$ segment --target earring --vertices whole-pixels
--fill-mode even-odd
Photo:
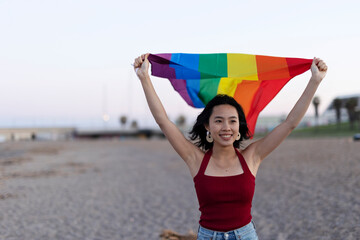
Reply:
[[[210,143],[214,142],[213,141],[213,139],[210,132],[208,131],[207,130],[206,140]]]
[[[241,136],[241,135],[238,131],[238,134],[236,138],[236,140],[240,140]]]

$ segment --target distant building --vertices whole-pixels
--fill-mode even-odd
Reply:
[[[354,94],[350,95],[346,95],[340,96],[335,97],[328,107],[322,115],[321,118],[324,122],[331,123],[335,123],[336,121],[336,111],[334,107],[334,101],[335,99],[339,99],[342,101],[341,114],[341,121],[344,122],[348,121],[348,115],[347,110],[345,107],[347,101],[351,98],[356,98],[357,100],[357,107],[359,110],[360,104],[360,94]]]
[[[255,133],[260,134],[267,133],[271,131],[286,119],[287,115],[280,115],[278,116],[262,116],[257,119],[256,127],[255,129]],[[314,125],[315,120],[313,116],[304,116],[301,121],[298,125],[297,128],[309,127],[310,126]]]
[[[63,128],[57,127],[59,128],[53,127],[55,128],[0,128],[0,142],[11,141],[15,141],[42,140],[64,140],[73,138],[74,132],[75,132],[75,128]]]

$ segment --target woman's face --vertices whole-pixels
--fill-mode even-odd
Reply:
[[[234,141],[235,141],[239,131],[239,122],[238,113],[235,107],[225,104],[223,105],[219,105],[215,106],[209,120],[209,125],[204,127],[209,131],[210,131],[211,135],[214,140],[214,144],[216,143],[224,146],[233,145]]]

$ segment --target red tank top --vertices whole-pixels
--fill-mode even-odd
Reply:
[[[251,212],[252,201],[255,189],[255,178],[250,171],[245,160],[236,148],[235,149],[242,167],[243,173],[239,175],[229,176],[208,176],[204,174],[212,153],[212,148],[205,155],[202,162],[198,174],[193,178],[199,203],[199,209],[201,214],[199,223],[202,227],[216,231],[221,231],[225,232],[239,228],[249,223],[252,219]]]

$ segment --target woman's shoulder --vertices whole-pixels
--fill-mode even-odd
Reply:
[[[249,158],[248,156],[248,152],[246,148],[235,148],[237,152],[237,154],[238,152],[240,156],[241,155],[244,159]]]
[[[242,141],[240,148],[237,149],[241,152],[249,152],[253,151],[257,143],[260,139],[249,139],[251,140],[247,140],[243,142]]]
[[[198,148],[198,150],[196,152],[196,159],[200,161],[202,161],[202,160],[206,154],[210,154],[211,153],[211,149],[204,150],[200,148]]]
[[[189,169],[192,176],[193,177],[195,177],[199,170],[203,159],[204,159],[205,154],[209,152],[207,150],[206,152],[199,148],[196,150],[192,159],[188,164]]]

